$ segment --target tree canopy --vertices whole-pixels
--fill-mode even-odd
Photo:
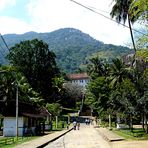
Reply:
[[[146,115],[148,111],[146,107],[147,107],[147,99],[146,99],[148,91],[147,90],[148,77],[147,76],[147,68],[145,67],[142,69],[137,66],[135,67],[130,67],[120,59],[117,58],[112,60],[112,63],[104,64],[108,62],[101,59],[97,58],[90,61],[92,66],[88,65],[88,73],[90,76],[90,81],[87,88],[86,98],[85,103],[89,105],[95,111],[97,111],[100,116],[102,115],[109,114],[115,115],[120,114],[124,114],[124,117],[130,126],[131,128],[132,122],[132,118],[138,118],[135,116],[141,116],[142,113]],[[145,63],[146,65],[146,60]],[[105,68],[102,67],[107,67]]]
[[[23,41],[18,44],[17,44],[10,49],[10,53],[8,54],[8,58],[10,62],[13,66],[17,67],[20,72],[22,72],[27,79],[28,82],[34,90],[40,94],[45,100],[50,102],[54,98],[49,98],[52,96],[53,90],[53,78],[54,78],[59,75],[59,70],[56,64],[55,58],[55,54],[54,53],[49,51],[48,46],[47,44],[40,40],[34,39],[35,40],[31,40]]]

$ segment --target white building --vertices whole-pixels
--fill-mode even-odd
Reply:
[[[39,108],[36,106],[31,104],[19,103],[18,118],[18,127],[16,127],[16,120],[15,105],[13,101],[7,105],[4,110],[3,117],[4,115],[3,128],[3,136],[6,137],[12,137],[17,135],[18,133],[18,136],[36,135],[39,135],[44,132],[45,128],[42,126],[45,125],[45,119],[49,119],[51,115],[46,109],[47,108]]]
[[[88,77],[87,73],[78,73],[76,74],[71,74],[67,75],[69,79],[70,79],[72,83],[77,84],[81,86],[85,87],[89,81],[89,75]]]
[[[4,117],[4,121],[3,136],[6,137],[11,137],[16,136],[16,118],[14,117]],[[23,117],[19,117],[18,120],[18,136],[23,136],[24,134],[24,128],[25,128],[24,124],[26,124],[27,118]]]

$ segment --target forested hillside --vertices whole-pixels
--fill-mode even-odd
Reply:
[[[59,66],[62,71],[70,73],[75,72],[77,72],[80,68],[83,69],[88,60],[91,56],[98,55],[103,58],[111,59],[114,57],[118,57],[132,52],[132,50],[126,47],[121,46],[117,46],[110,44],[105,44],[102,42],[94,39],[90,36],[89,35],[84,33],[79,30],[71,28],[63,28],[65,29],[61,29],[48,33],[43,33],[29,32],[21,35],[13,34],[8,34],[3,36],[9,48],[18,43],[21,41],[35,39],[33,38],[37,38],[44,41],[45,42],[49,45],[49,49],[56,53],[57,58],[56,59]],[[0,39],[0,63],[5,65],[8,61],[4,58],[7,54],[9,52],[2,41],[2,39]]]

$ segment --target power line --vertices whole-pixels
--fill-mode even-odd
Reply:
[[[129,26],[124,25],[126,24],[119,23],[116,21],[98,12],[88,6],[86,6],[76,1],[72,0],[69,1],[73,2],[76,3],[76,4],[81,6],[91,11],[104,17],[107,19],[108,19],[123,26],[129,29]],[[132,30],[146,36],[148,36],[147,34],[144,34],[144,33],[132,28]]]
[[[3,53],[3,52],[1,52],[4,51],[3,47],[0,45],[1,49],[2,49],[2,51],[0,49],[0,52],[3,57],[5,57],[5,55]]]
[[[91,6],[85,4],[85,6],[86,6],[96,11],[99,11],[107,14],[111,14],[110,13],[109,11],[104,11],[106,10],[99,9],[95,7]],[[142,23],[138,22],[135,23],[142,25]],[[83,3],[83,5],[84,5],[84,4]],[[109,17],[109,19],[110,19],[110,18]],[[127,27],[128,27],[128,26],[127,25]]]
[[[1,34],[0,32],[0,36],[4,44],[9,52],[10,52],[10,50],[5,40]],[[5,50],[1,44],[0,46],[1,48],[2,50],[1,49],[0,52],[3,58],[4,57],[5,59],[5,56],[3,52],[2,51],[3,50],[4,52]],[[6,52],[5,53],[6,55]]]
[[[5,40],[1,34],[0,32],[0,36],[6,47],[9,51],[10,53],[10,50]]]
[[[4,46],[0,44],[0,55],[1,53],[2,57],[5,57],[6,56],[6,52],[4,47],[2,47]],[[3,43],[2,37],[1,40]]]
[[[90,6],[85,4],[85,6],[91,9],[105,13],[109,14],[109,12],[101,9],[95,8],[97,7]],[[83,3],[83,5],[84,5],[84,4]]]

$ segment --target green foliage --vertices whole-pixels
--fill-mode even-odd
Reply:
[[[16,90],[13,84],[16,81],[14,73],[15,73],[15,69],[13,67],[7,66],[9,67],[5,66],[0,66],[0,95],[1,101],[0,99],[1,103],[0,101],[1,108],[2,110],[2,106],[6,104],[9,101],[13,99],[14,99],[15,95],[15,92]]]
[[[123,81],[125,77],[127,77],[129,69],[127,67],[121,59],[115,58],[117,59],[113,59],[112,62],[114,63],[111,64],[111,68],[110,73],[112,81],[111,79],[111,85],[114,87],[118,87],[118,83],[119,84]]]
[[[16,91],[18,87],[18,92],[19,102],[24,102],[22,103],[28,102],[26,103],[31,103],[31,104],[36,102],[37,103],[41,103],[42,99],[39,95],[39,94],[34,91],[31,87],[27,81],[27,80],[22,73],[21,73],[15,68],[11,66],[0,66],[0,100],[0,113],[5,107],[5,106],[16,99]]]
[[[109,71],[109,65],[106,60],[101,59],[98,57],[92,57],[90,60],[90,62],[87,66],[87,70],[88,74],[92,77],[92,79],[97,77],[98,76],[107,76]]]
[[[102,112],[102,110],[106,110],[108,106],[108,99],[110,91],[109,81],[111,81],[106,77],[108,77],[109,67],[109,66],[106,61],[102,60],[97,57],[95,58],[93,58],[89,61],[91,62],[88,66],[88,72],[91,77],[91,80],[89,84],[88,83],[86,98],[85,102],[90,105],[93,109],[99,112]]]
[[[120,56],[120,57],[124,55],[132,52],[129,48],[121,46],[117,46],[110,44],[105,44],[102,42],[96,40],[89,36],[89,35],[82,32],[76,29],[70,28],[63,28],[65,29],[61,29],[48,33],[41,33],[29,32],[22,35],[10,34],[12,35],[4,35],[4,37],[9,47],[11,47],[20,42],[20,41],[31,40],[35,38],[42,40],[48,44],[50,51],[54,52],[56,56],[56,60],[59,68],[63,71],[67,73],[71,73],[78,72],[79,68],[84,68],[81,70],[86,70],[85,66],[88,61],[89,57],[94,54],[99,54],[99,55],[104,57],[104,55],[107,59],[111,60],[112,57]],[[5,49],[5,53],[0,47],[0,49],[5,56],[8,52],[8,51],[0,40],[0,44],[3,45],[3,49]],[[4,63],[4,58],[5,57],[0,54],[0,63]]]
[[[50,113],[54,116],[56,116],[60,115],[60,114],[62,110],[62,108],[60,104],[58,103],[50,103],[52,104],[47,103],[46,106],[46,107]]]
[[[115,17],[117,22],[119,23],[123,21],[124,25],[127,19],[129,14],[128,13],[130,6],[130,5],[132,2],[132,0],[114,0],[115,2],[114,7],[113,5],[112,10],[110,14],[113,19]]]
[[[49,99],[49,96],[51,96],[53,91],[53,88],[52,79],[58,75],[59,73],[55,60],[55,55],[54,53],[49,51],[48,46],[47,44],[42,41],[40,41],[36,39],[30,41],[28,41],[30,40],[21,42],[10,49],[10,53],[8,54],[8,58],[11,64],[18,68],[19,71],[22,72],[27,79],[28,82],[34,90],[40,94],[46,101],[53,101]]]
[[[137,128],[139,129],[134,128],[133,131],[132,131],[128,129],[116,130],[114,130],[112,131],[119,135],[125,138],[126,139],[131,140],[129,139],[134,140],[142,140],[146,139],[144,140],[148,139],[147,135],[145,134],[143,129],[141,128]]]
[[[88,70],[91,78],[87,88],[85,103],[91,106],[91,108],[99,113],[99,117],[104,120],[106,120],[106,118],[111,112],[112,116],[121,115],[121,114],[125,117],[121,119],[126,121],[126,124],[129,124],[130,127],[132,127],[132,118],[138,116],[136,115],[140,116],[142,112],[143,113],[147,114],[148,112],[147,107],[148,109],[147,94],[148,96],[147,89],[148,80],[147,77],[147,68],[142,71],[137,67],[128,67],[122,60],[117,58],[112,60],[112,63],[104,64],[106,63],[105,61],[104,63],[102,59],[93,58],[95,59],[91,59],[91,65]]]
[[[142,22],[146,22],[147,24],[148,18],[148,13],[147,15],[148,7],[148,2],[145,0],[133,0],[129,11],[134,19],[137,20],[138,19]]]
[[[116,91],[120,92],[121,96],[121,98],[115,100],[119,103],[117,107],[115,108],[119,108],[118,107],[120,108],[121,107],[123,108],[119,111],[123,111],[127,114],[134,114],[135,110],[136,102],[136,94],[137,96],[136,91],[134,85],[129,79],[125,79],[120,85],[119,87]],[[113,99],[115,99],[114,97]]]
[[[16,137],[18,138],[14,137],[6,137],[0,138],[0,146],[4,148],[10,148],[15,147],[20,144],[26,142],[33,140],[37,138],[39,138],[39,136],[31,136],[27,137],[26,136],[22,137]]]
[[[143,50],[144,48],[144,50],[148,49],[148,36],[145,34],[137,34],[136,37],[136,45],[138,50]],[[148,25],[144,25],[146,26],[140,31],[146,33],[148,32]]]
[[[130,6],[132,2],[132,0],[114,0],[115,2],[114,6],[113,6],[110,14],[112,18],[115,18],[118,23],[124,22],[123,23],[124,25],[127,19],[128,23],[128,24],[130,31],[131,38],[133,45],[134,52],[136,52],[136,48],[134,38],[132,29],[131,22],[134,23],[135,21],[134,17],[132,17],[131,13],[129,13]]]
[[[139,58],[143,59],[145,62],[148,62],[148,50],[146,49],[142,49],[144,50],[138,50],[136,53],[136,57]]]

